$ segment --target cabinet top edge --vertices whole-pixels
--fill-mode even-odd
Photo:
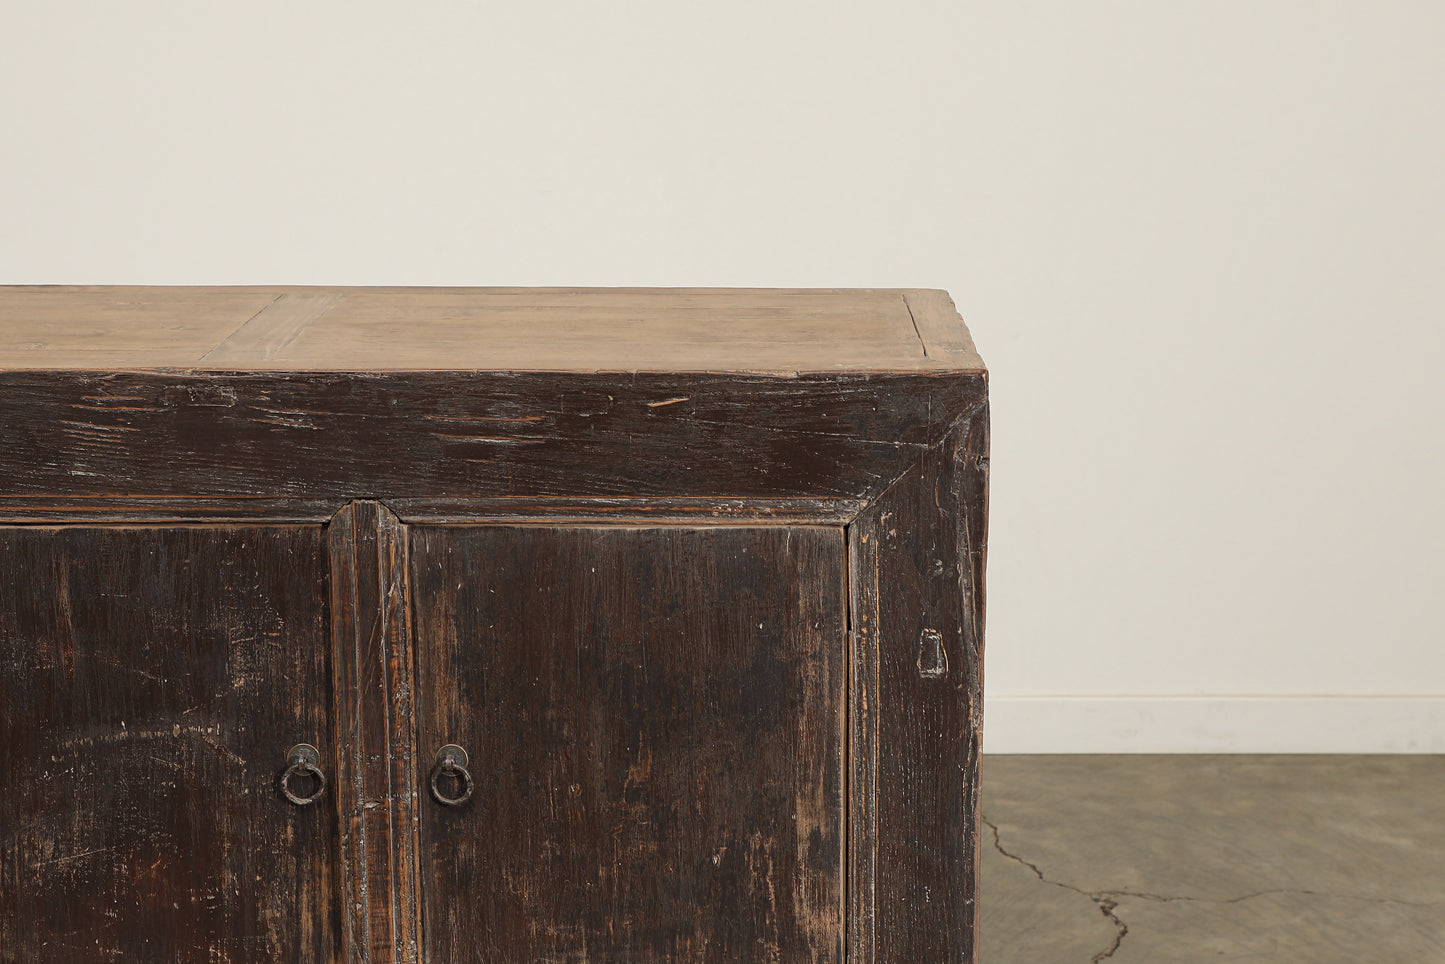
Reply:
[[[987,370],[949,294],[933,289],[291,287],[0,286],[0,370],[276,372],[501,372],[610,373],[653,372],[782,376],[807,373],[981,373]]]

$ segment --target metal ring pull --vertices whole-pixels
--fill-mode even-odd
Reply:
[[[299,744],[288,750],[286,757],[287,766],[280,779],[280,788],[283,795],[293,804],[300,806],[313,804],[323,795],[327,787],[327,780],[319,766],[320,758],[319,750],[309,744]],[[299,795],[292,790],[291,785],[292,778],[299,775],[314,777],[317,785],[313,793],[306,796]]]
[[[464,749],[454,744],[448,744],[439,749],[430,779],[431,793],[438,803],[449,806],[459,805],[471,798],[474,788],[474,780],[468,769],[469,757]],[[451,797],[442,791],[441,780],[444,775],[451,777],[460,785],[460,792]]]

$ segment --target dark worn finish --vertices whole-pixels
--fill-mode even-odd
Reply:
[[[217,496],[209,497],[112,495],[86,496],[27,495],[23,496],[0,494],[0,524],[147,523],[183,522],[188,523],[226,523],[249,522],[293,523],[306,522],[318,524],[328,521],[345,503],[339,499],[304,499],[256,496]]]
[[[798,499],[650,498],[609,497],[585,498],[520,498],[483,498],[391,499],[386,503],[408,523],[428,523],[489,522],[555,524],[704,525],[815,524],[846,525],[868,504],[862,499],[822,498]]]
[[[725,961],[973,964],[976,952],[977,806],[987,468],[987,373],[949,297],[938,291],[0,288],[0,800],[0,961],[343,961],[353,964]]]
[[[335,960],[341,950],[334,796],[300,808],[284,800],[278,785],[289,747],[300,742],[334,747],[323,544],[320,527],[0,527],[0,948],[3,962],[254,962]]]
[[[410,531],[418,653],[419,745],[427,753],[449,742],[467,748],[477,783],[472,799],[459,807],[421,807],[426,959],[451,962],[841,962],[846,599],[843,532],[836,528],[576,528],[492,527],[413,527]]]
[[[6,427],[7,458],[0,462],[0,491],[9,496],[263,496],[301,499],[404,498],[529,496],[757,499],[857,499],[869,497],[896,477],[898,468],[938,439],[931,433],[976,405],[981,383],[937,374],[802,374],[794,376],[547,373],[113,373],[0,371],[0,423]]]
[[[982,713],[982,665],[989,411],[983,403],[950,428],[943,441],[912,462],[893,486],[849,528],[854,640],[850,905],[850,939],[855,961],[971,962],[975,959],[979,737]]]
[[[846,524],[866,506],[865,500],[836,498],[768,499],[593,497],[466,497],[444,496],[427,498],[389,498],[384,504],[403,521],[432,523],[482,521],[576,524],[616,523],[621,524]],[[106,496],[76,497],[0,495],[0,524],[41,524],[82,520],[93,522],[220,522],[251,521],[324,523],[332,518],[348,502],[338,497],[306,499],[253,496]]]
[[[347,960],[356,964],[409,964],[418,960],[416,837],[417,772],[413,744],[413,652],[408,630],[405,529],[394,515],[375,501],[359,501],[346,506],[327,527],[331,565],[332,631],[337,694],[337,772],[342,808],[340,843],[346,908],[345,925]]]

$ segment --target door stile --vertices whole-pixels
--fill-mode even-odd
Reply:
[[[417,777],[414,750],[413,701],[414,687],[405,524],[378,501],[354,501],[341,508],[328,524],[328,547],[331,563],[333,660],[338,698],[336,763],[344,908],[345,960],[350,964],[417,964],[419,952],[417,845]]]

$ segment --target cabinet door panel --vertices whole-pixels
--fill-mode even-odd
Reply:
[[[456,742],[470,753],[476,792],[461,806],[441,806],[424,791],[420,809],[424,941],[428,960],[452,962],[834,962],[842,960],[841,881],[846,620],[843,534],[839,528],[572,528],[522,527],[414,527],[409,531],[417,651],[419,751],[424,772],[439,746]]]
[[[314,805],[297,807],[281,798],[278,781],[287,748],[298,742],[315,743],[327,760],[333,745],[325,559],[320,526],[140,527],[0,528],[0,807],[0,961],[252,962],[333,960],[338,957],[334,787]]]

